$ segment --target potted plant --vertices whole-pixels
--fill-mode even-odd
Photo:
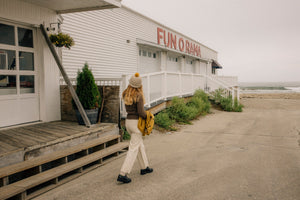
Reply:
[[[79,99],[89,119],[91,124],[96,124],[97,122],[98,114],[101,101],[101,98],[100,93],[94,79],[94,77],[87,63],[85,63],[84,68],[83,66],[82,71],[78,71],[77,78],[77,85],[76,92]],[[73,107],[75,108],[76,114],[79,124],[84,125],[84,122],[78,110],[74,101],[72,99]]]
[[[71,37],[67,34],[61,33],[57,33],[59,34],[50,34],[49,37],[51,42],[57,47],[65,47],[69,49],[74,45],[74,41],[72,37]]]

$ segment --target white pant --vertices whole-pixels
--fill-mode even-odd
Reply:
[[[124,176],[125,175],[130,173],[134,163],[136,159],[137,156],[141,169],[144,169],[149,166],[148,160],[146,155],[145,148],[143,142],[142,134],[138,128],[138,120],[132,119],[131,119],[125,121],[125,125],[128,132],[131,136],[129,147],[126,157],[121,169],[120,174]]]

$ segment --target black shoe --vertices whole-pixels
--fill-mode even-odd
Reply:
[[[153,169],[148,167],[145,169],[141,169],[141,170],[140,174],[143,175],[147,174],[148,173],[152,173],[153,171]]]
[[[125,183],[130,183],[131,181],[131,179],[129,178],[125,175],[126,176],[118,175],[117,181],[119,181]]]

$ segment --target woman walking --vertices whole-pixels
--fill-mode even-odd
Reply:
[[[138,124],[139,116],[146,120],[147,114],[144,108],[144,104],[145,100],[142,87],[142,80],[138,72],[130,78],[128,87],[123,91],[122,96],[124,101],[127,114],[127,118],[125,122],[126,129],[131,136],[129,147],[125,160],[121,168],[120,173],[117,180],[124,183],[130,183],[131,179],[127,175],[130,173],[137,156],[141,169],[140,174],[142,175],[153,172],[153,169],[149,167],[148,159],[147,158],[144,145],[141,131],[138,128]]]

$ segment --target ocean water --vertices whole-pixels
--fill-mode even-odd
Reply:
[[[300,93],[300,82],[263,82],[265,83],[259,82],[251,82],[253,83],[247,82],[242,82],[240,83],[239,84],[240,88],[240,92],[243,93],[249,94],[250,93]]]

